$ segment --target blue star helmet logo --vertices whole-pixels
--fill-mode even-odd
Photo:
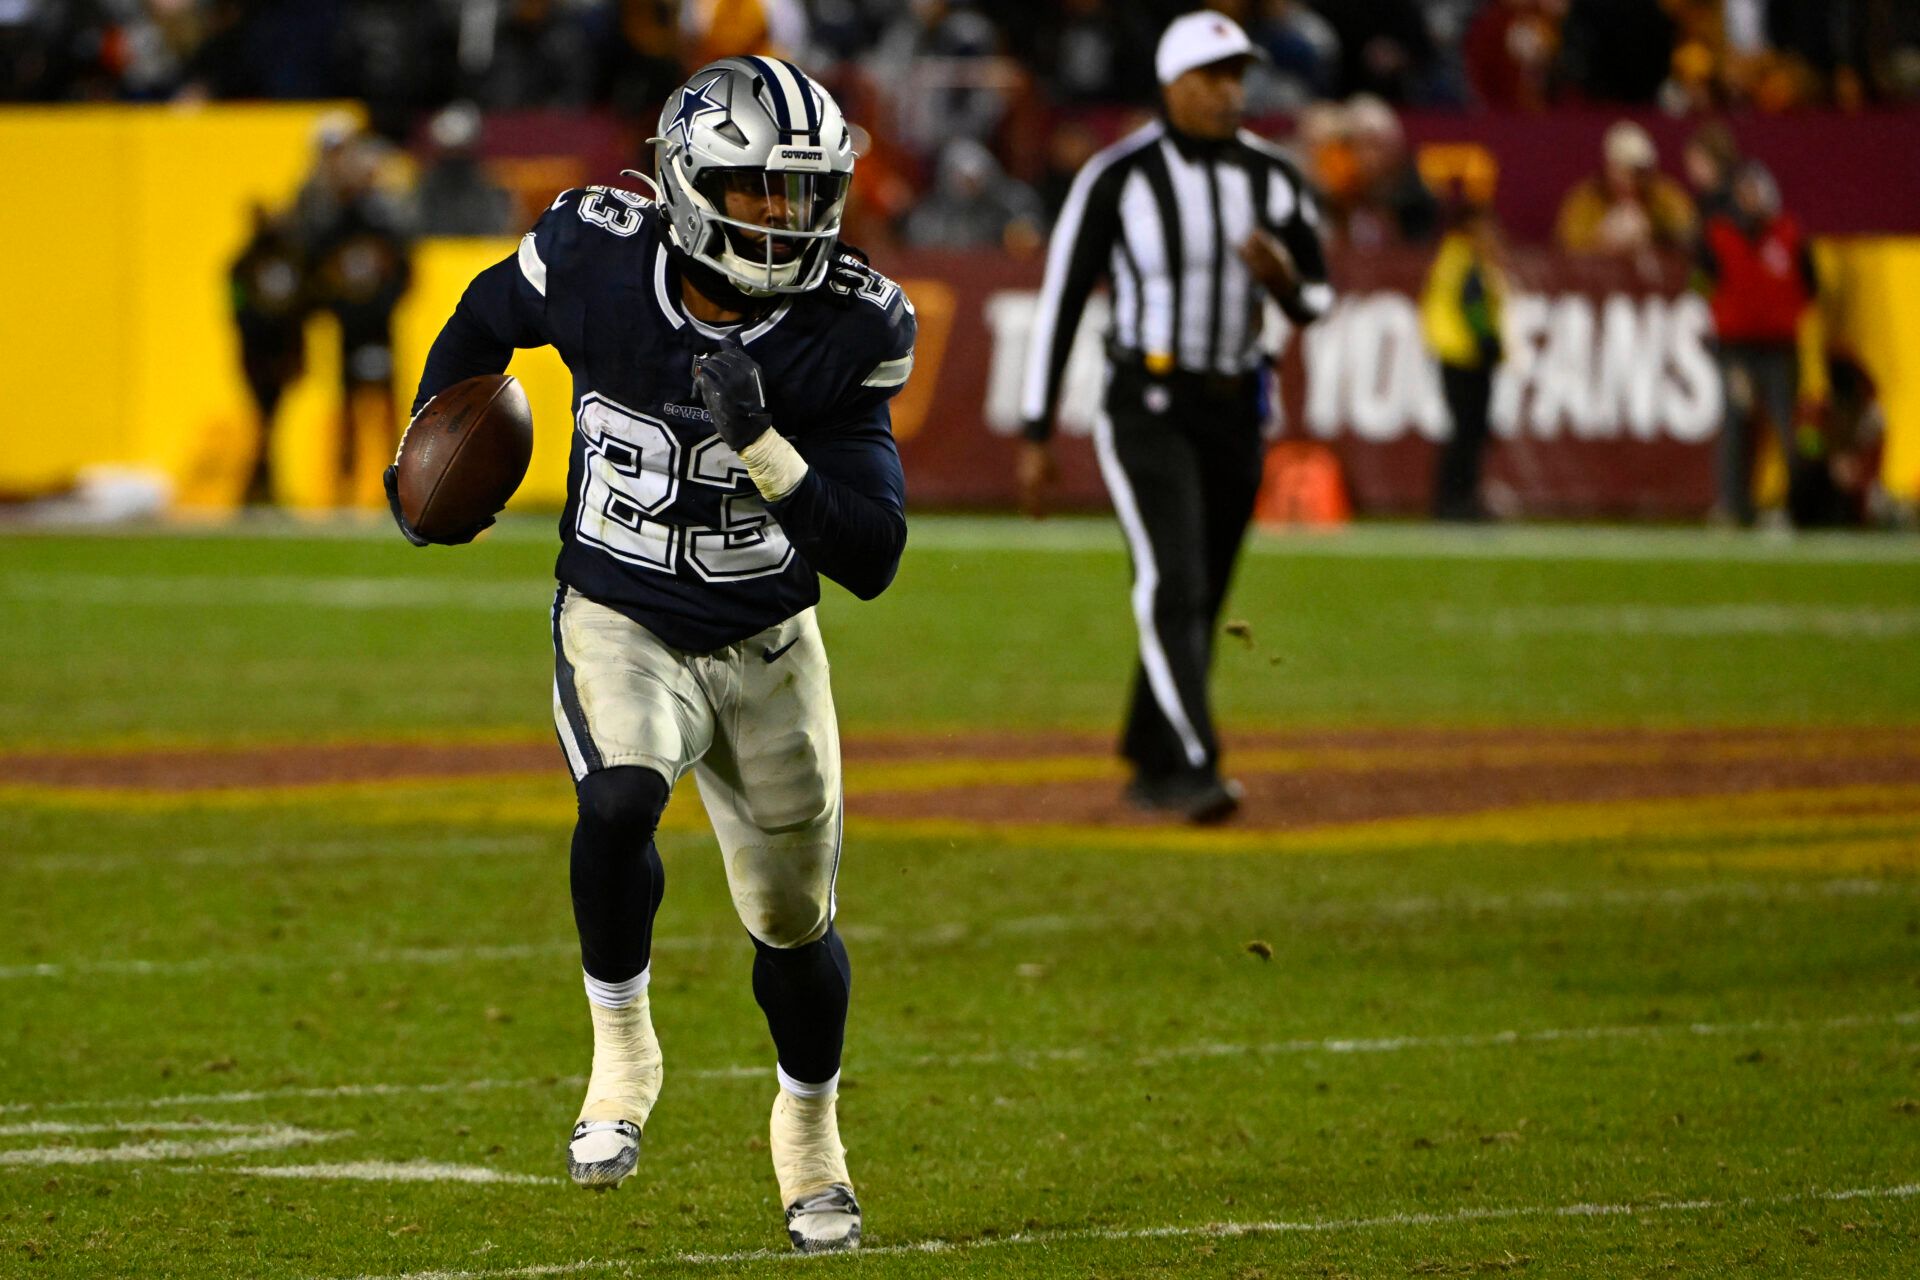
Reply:
[[[709,90],[726,77],[722,71],[699,86],[689,85],[683,93],[678,110],[666,131],[666,136],[670,141],[678,134],[680,145],[691,148],[691,128],[699,117],[716,112],[724,114],[728,109],[725,104],[715,101],[707,96]]]

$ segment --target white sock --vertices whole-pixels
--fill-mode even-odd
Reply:
[[[829,1080],[818,1084],[801,1082],[789,1074],[776,1062],[776,1076],[781,1089],[795,1098],[806,1099],[832,1098],[837,1092],[840,1073],[836,1072]]]
[[[650,965],[632,978],[621,982],[607,982],[597,979],[583,970],[583,980],[587,997],[592,1004],[609,1009],[617,1009],[629,1004],[648,989],[650,978]]]

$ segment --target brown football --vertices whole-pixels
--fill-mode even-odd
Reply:
[[[516,378],[499,373],[466,379],[439,392],[414,418],[401,443],[397,460],[397,489],[403,513],[416,531],[429,540],[460,537],[499,512],[524,479],[532,454],[532,419],[527,397]]]

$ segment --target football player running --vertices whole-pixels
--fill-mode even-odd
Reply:
[[[714,826],[734,905],[755,949],[751,983],[777,1051],[770,1145],[791,1241],[803,1253],[857,1247],[862,1219],[837,1128],[836,1099],[850,986],[848,954],[833,924],[843,813],[838,731],[815,606],[822,574],[869,600],[890,585],[905,542],[904,487],[888,406],[912,370],[915,313],[900,288],[836,242],[854,159],[848,127],[834,100],[796,66],[771,58],[731,57],[704,66],[669,98],[659,124],[653,199],[612,187],[563,192],[509,258],[476,276],[430,351],[414,408],[463,378],[504,370],[515,348],[554,345],[573,374],[575,418],[553,612],[555,724],[578,794],[569,876],[595,1044],[590,1079],[568,1146],[568,1172],[582,1188],[613,1188],[633,1172],[663,1072],[648,1001],[651,929],[665,886],[654,832],[673,786],[691,770]]]

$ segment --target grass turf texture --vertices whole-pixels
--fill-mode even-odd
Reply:
[[[275,797],[254,805],[79,806],[10,791],[0,817],[0,1275],[319,1276],[567,1267],[652,1274],[1119,1275],[1687,1274],[1907,1276],[1920,1243],[1920,900],[1913,815],[1878,816],[1871,860],[1842,855],[1846,823],[1601,835],[1555,826],[1496,842],[1178,853],[1135,844],[914,839],[854,824],[839,894],[857,974],[843,1120],[876,1254],[817,1263],[750,1256],[783,1245],[764,1144],[771,1061],[711,840],[672,830],[654,996],[669,1072],[637,1178],[611,1197],[544,1182],[357,1182],[237,1171],[424,1161],[511,1178],[554,1179],[589,1048],[566,907],[564,823],[566,787],[557,756],[549,778]],[[1232,607],[1254,638],[1222,646],[1220,696],[1232,724],[1920,722],[1914,655],[1920,562],[1875,543],[1756,544],[1560,533],[1493,543],[1387,530],[1253,555]],[[13,750],[62,745],[544,733],[546,716],[545,541],[516,531],[460,553],[328,537],[11,538],[0,542],[0,740]],[[928,521],[894,591],[872,606],[833,596],[824,609],[844,718],[856,730],[1109,724],[1130,648],[1122,556],[1106,531],[1068,524],[1037,535],[1049,550],[1005,550],[1009,526]],[[162,1143],[161,1158],[90,1163],[57,1153]],[[1285,1227],[1222,1237],[1199,1229],[1224,1222]],[[960,1251],[885,1250],[941,1239]]]

